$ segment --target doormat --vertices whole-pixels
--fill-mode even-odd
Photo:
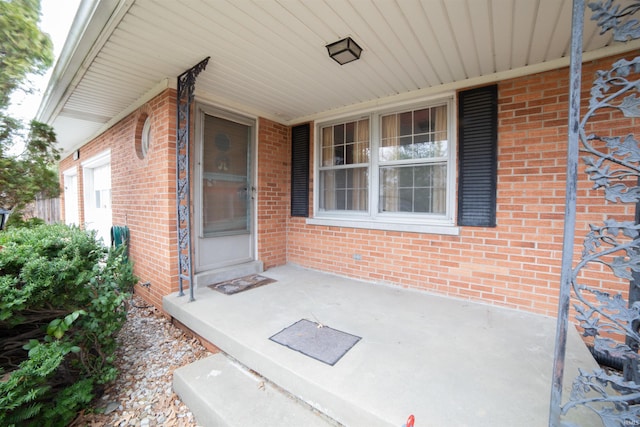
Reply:
[[[243,277],[229,280],[210,285],[208,287],[219,292],[229,295],[235,294],[244,291],[275,282],[276,280],[255,274],[254,274]]]
[[[304,319],[302,319],[272,336],[268,339],[332,366],[362,338],[357,336],[347,333]]]

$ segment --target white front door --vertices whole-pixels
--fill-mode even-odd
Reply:
[[[78,190],[77,173],[75,169],[64,173],[64,196],[65,218],[65,224],[70,225],[79,225],[78,195]]]
[[[253,141],[255,137],[255,121],[241,116],[205,107],[199,107],[197,116],[195,185],[194,220],[196,230],[195,265],[195,273],[248,262],[254,260],[254,218],[252,169],[251,165]]]
[[[85,221],[85,228],[89,230],[96,230],[96,239],[102,239],[104,245],[109,246],[111,242],[110,234],[112,223],[111,192],[111,178],[110,153],[106,152],[84,163],[83,164],[84,201]]]

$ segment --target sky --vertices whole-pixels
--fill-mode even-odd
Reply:
[[[41,17],[40,28],[52,38],[54,53],[56,60],[59,56],[81,0],[41,0]],[[13,94],[8,111],[11,116],[28,122],[34,118],[37,113],[41,99],[46,89],[53,68],[52,66],[44,76],[33,76],[30,78],[33,83],[34,93],[27,95],[18,90]]]

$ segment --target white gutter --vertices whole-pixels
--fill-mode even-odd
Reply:
[[[52,124],[68,98],[72,94],[98,53],[135,0],[82,0],[79,7],[60,55],[56,63],[36,116],[36,120],[47,123]]]

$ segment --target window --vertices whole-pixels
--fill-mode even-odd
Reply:
[[[324,127],[321,134],[322,142],[320,177],[321,187],[320,206],[322,210],[349,211],[359,211],[364,212],[368,211],[369,163],[369,120],[365,119]]]
[[[98,167],[93,168],[92,172],[87,172],[87,174],[93,173],[94,200],[95,208],[98,209],[111,209],[111,180],[110,176],[111,172],[109,164]]]
[[[380,181],[380,195],[379,212],[400,212],[446,214],[446,204],[448,145],[447,106],[439,106],[381,116],[381,141],[379,149]]]
[[[146,158],[152,143],[152,134],[151,117],[146,112],[139,114],[136,125],[134,144],[136,153],[139,159],[144,159]]]
[[[147,117],[144,122],[142,131],[141,140],[141,154],[143,158],[147,156],[149,149],[151,141],[151,121],[150,117]]]
[[[317,218],[326,218],[367,221],[369,225],[376,222],[453,225],[452,205],[454,149],[452,139],[451,100],[399,110],[372,113],[367,117],[321,125],[319,130],[318,180],[319,186]]]
[[[112,224],[112,197],[110,151],[106,151],[82,163],[83,173],[84,221],[85,228],[96,231],[97,238],[101,238],[104,244],[108,245],[110,241],[110,231]]]

